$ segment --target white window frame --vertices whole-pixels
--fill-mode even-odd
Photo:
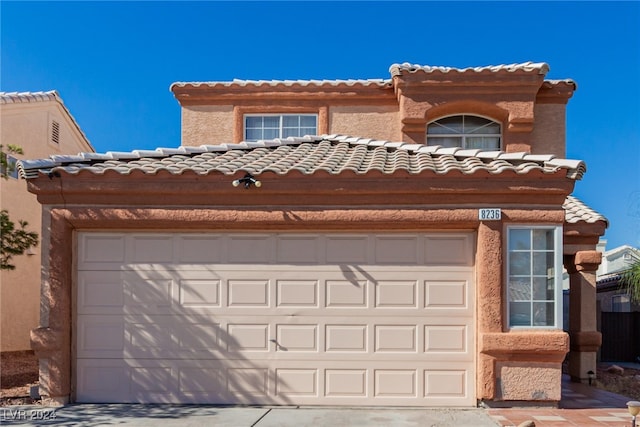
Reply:
[[[461,138],[462,142],[461,148],[466,149],[468,148],[466,143],[468,137],[479,137],[498,138],[498,147],[494,150],[501,150],[503,145],[503,127],[501,123],[496,121],[492,118],[476,114],[468,113],[460,113],[462,114],[457,114],[440,117],[427,123],[425,131],[425,140],[427,145],[441,145],[436,143],[430,143],[429,139],[435,140],[448,137],[457,137]],[[475,117],[487,120],[498,125],[500,129],[499,134],[478,133],[472,134],[462,133],[440,134],[428,134],[429,127],[439,121],[445,119],[454,118],[459,116],[463,121],[465,117]]]
[[[318,131],[318,124],[319,118],[317,113],[299,113],[265,114],[256,113],[252,114],[243,114],[243,139],[246,141],[256,141],[256,139],[247,139],[247,118],[254,117],[279,117],[279,126],[278,135],[274,138],[283,138],[283,131],[284,127],[283,125],[285,117],[315,117],[315,135]],[[271,139],[270,137],[265,139]]]
[[[562,256],[563,250],[562,231],[563,229],[561,225],[544,225],[514,224],[506,227],[505,268],[506,272],[505,281],[506,321],[509,329],[557,329],[561,330],[563,327],[563,292],[562,279],[563,269]],[[515,229],[526,230],[533,230],[537,229],[550,230],[554,230],[554,272],[553,276],[555,285],[554,296],[554,325],[534,325],[531,318],[531,325],[510,325],[511,315],[510,311],[511,307],[511,302],[509,293],[510,267],[510,231]],[[532,304],[537,301],[533,299],[533,288],[529,302]],[[541,302],[550,300],[538,300]],[[533,276],[533,271],[530,275]]]

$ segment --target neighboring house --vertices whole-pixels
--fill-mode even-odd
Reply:
[[[640,311],[640,304],[631,302],[631,297],[621,282],[622,273],[612,273],[600,277],[597,282],[597,301],[600,312],[633,312]]]
[[[636,261],[640,258],[640,249],[627,245],[623,245],[609,250],[605,250],[606,244],[605,240],[602,249],[603,254],[602,257],[602,262],[597,272],[598,278],[603,278],[614,273],[619,273],[627,269]]]
[[[623,272],[629,269],[632,264],[640,259],[640,249],[627,245],[623,245],[607,251],[603,248],[602,262],[597,273],[597,300],[600,311],[605,312],[621,312],[640,311],[640,306],[637,304],[632,304],[630,296],[625,290],[620,281]]]
[[[596,329],[594,282],[601,254],[595,249],[608,221],[570,194],[587,169],[581,160],[565,160],[565,106],[577,86],[570,80],[545,80],[548,65],[530,63],[466,69],[393,64],[389,80],[245,81],[172,84],[172,90],[182,107],[182,148],[59,157],[21,162],[21,172],[45,209],[45,271],[41,326],[32,332],[32,345],[41,360],[41,392],[53,401],[333,405],[464,406],[522,401],[553,402],[560,401],[562,364],[568,351],[572,379],[587,381],[601,338]],[[562,330],[562,265],[570,274],[572,306],[569,335]]]
[[[33,158],[64,154],[93,151],[91,144],[65,106],[58,93],[54,91],[44,92],[0,93],[0,144],[6,147],[11,144],[21,146],[25,155],[9,155],[8,160],[14,164],[21,158]],[[30,331],[39,325],[41,272],[41,247],[30,248],[24,255],[14,257],[12,263],[16,266],[15,270],[1,270],[0,275],[0,352],[30,350]],[[11,220],[18,226],[19,219],[28,222],[28,230],[40,233],[42,209],[35,195],[28,193],[25,181],[19,178],[17,168],[8,178],[0,180],[1,193],[0,208],[8,211]]]
[[[602,261],[596,273],[597,287],[597,298],[598,310],[604,312],[626,312],[631,311],[631,301],[630,297],[622,288],[619,282],[621,277],[620,273],[629,268],[634,261],[640,258],[640,250],[628,245],[623,245],[607,251],[606,248],[607,240],[601,239],[598,244],[597,250],[602,253]],[[563,277],[565,330],[569,330],[567,321],[569,314],[569,274],[564,270]]]

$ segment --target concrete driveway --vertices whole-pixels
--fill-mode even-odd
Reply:
[[[5,425],[38,426],[113,426],[168,427],[211,426],[222,427],[282,427],[329,426],[334,427],[371,426],[390,427],[468,426],[481,427],[498,425],[481,409],[426,409],[404,408],[361,408],[355,409],[341,408],[295,407],[225,407],[194,405],[84,404],[78,404],[55,408],[36,406],[22,406],[0,407],[0,424]]]

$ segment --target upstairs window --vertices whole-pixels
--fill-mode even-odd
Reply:
[[[294,137],[317,134],[317,115],[313,114],[300,115],[290,114],[285,114],[281,115],[245,115],[244,120],[244,139],[247,141],[256,141],[262,139],[268,139]]]
[[[500,150],[501,142],[501,128],[500,124],[491,120],[480,117],[468,115],[460,115],[439,119],[429,124],[427,128],[427,144],[432,146],[439,145],[445,147],[459,147],[467,149],[496,150]]]

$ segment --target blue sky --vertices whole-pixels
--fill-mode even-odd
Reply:
[[[567,157],[584,160],[589,168],[585,178],[577,183],[574,194],[607,217],[611,223],[606,235],[609,249],[623,244],[640,245],[640,2],[297,2],[10,2],[0,2],[1,36],[0,91],[29,91],[56,90],[98,152],[180,146],[180,108],[168,88],[173,81],[222,81],[234,79],[316,79],[389,78],[389,65],[402,62],[459,67],[507,64],[531,61],[549,63],[548,79],[574,79],[579,86],[567,109]]]

